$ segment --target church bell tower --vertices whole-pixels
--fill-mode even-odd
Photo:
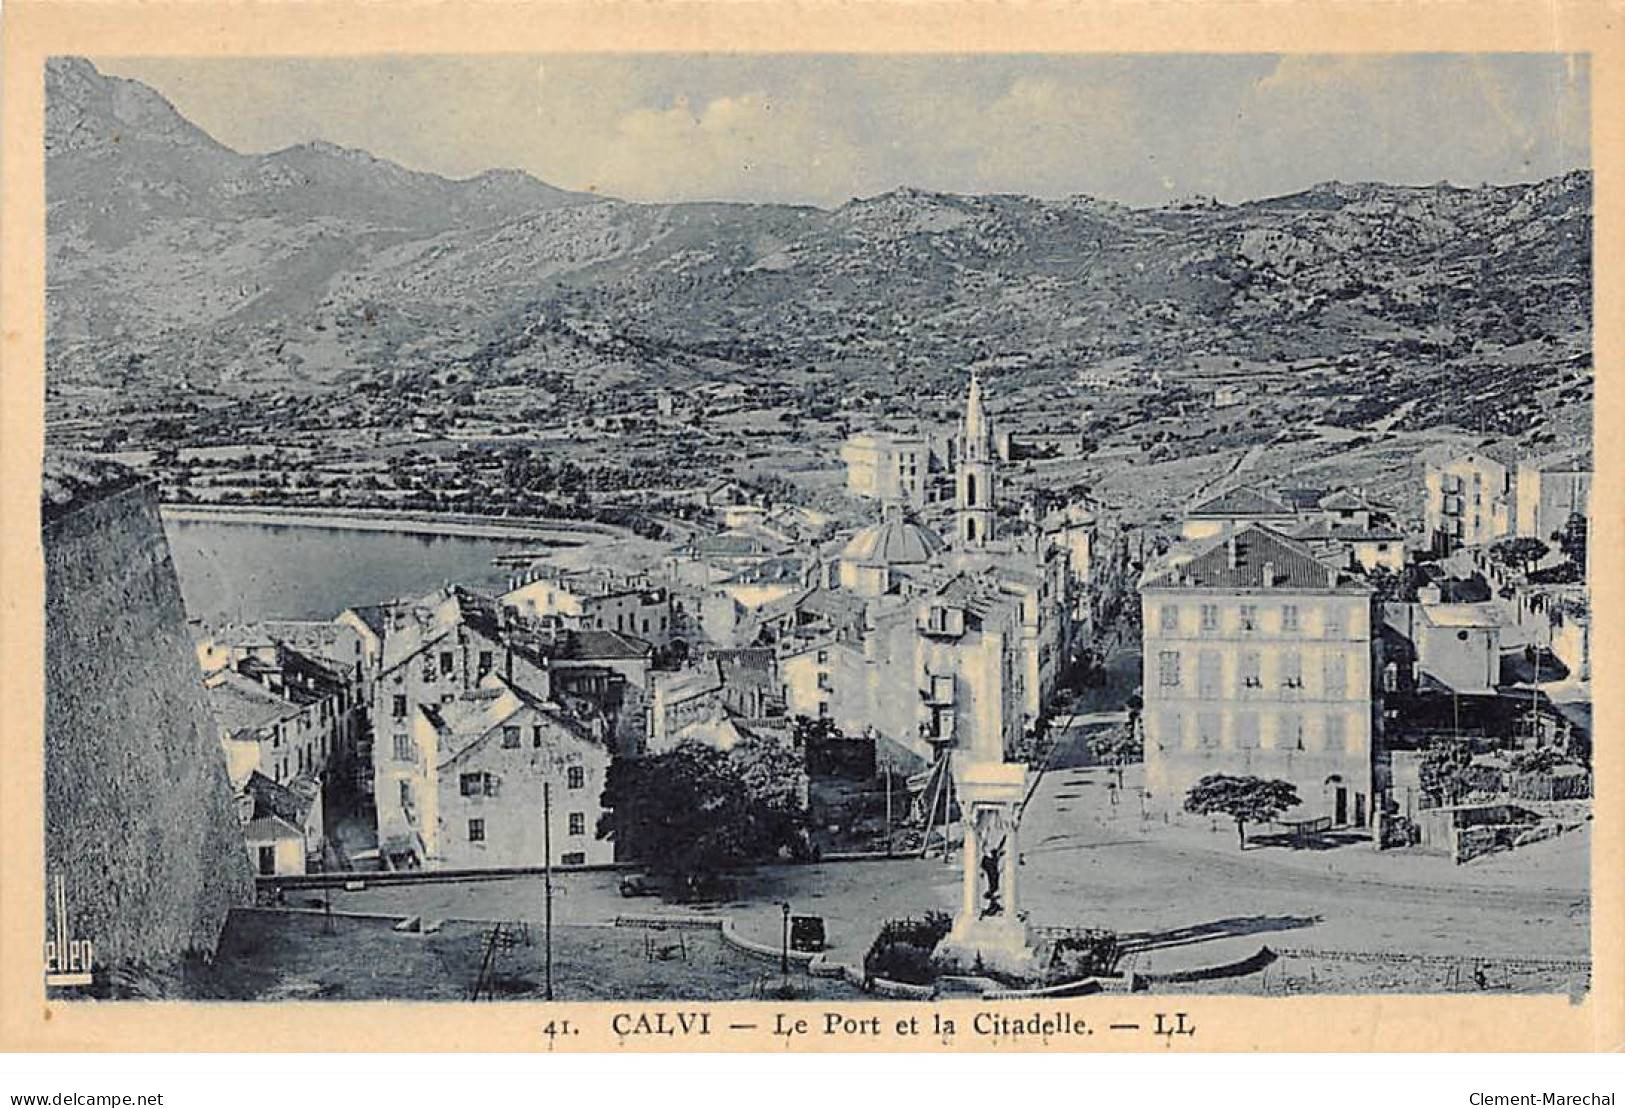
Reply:
[[[991,425],[983,402],[979,377],[973,372],[960,429],[960,447],[956,480],[956,537],[961,547],[983,547],[994,538],[997,454]]]

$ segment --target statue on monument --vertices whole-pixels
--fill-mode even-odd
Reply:
[[[998,808],[989,806],[980,809],[977,813],[977,841],[982,847],[979,863],[984,879],[984,903],[980,912],[980,919],[1002,915],[1004,910],[1000,889],[1003,862],[1007,841],[1007,834],[1003,824],[1002,814]]]

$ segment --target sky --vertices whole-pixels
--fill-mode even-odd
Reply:
[[[642,201],[718,200],[805,203],[828,207],[902,186],[961,193],[1013,192],[1048,198],[1085,194],[1142,207],[1203,195],[1230,202],[1294,192],[1324,180],[1470,184],[1531,181],[1589,165],[1589,70],[1583,55],[924,55],[576,55],[314,58],[94,58],[102,72],[144,80],[216,139],[242,152],[265,152],[316,139],[357,147],[416,169],[462,178],[493,168],[520,168],[555,186]]]

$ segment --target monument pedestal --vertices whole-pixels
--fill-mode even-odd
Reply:
[[[950,932],[937,949],[937,958],[952,969],[964,973],[994,971],[1028,978],[1036,973],[1036,959],[1026,927],[1019,914],[1018,883],[1020,854],[1017,817],[1026,792],[1026,765],[981,761],[955,765],[955,779],[965,827],[963,854],[964,876],[962,905]]]

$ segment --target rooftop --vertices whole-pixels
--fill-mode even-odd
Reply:
[[[1488,603],[1446,603],[1420,605],[1420,612],[1423,620],[1436,627],[1466,628],[1490,628],[1502,626],[1503,618],[1498,606]]]
[[[889,511],[877,522],[858,530],[841,550],[841,557],[845,560],[871,566],[924,564],[946,548],[946,542],[933,531],[896,511]]]
[[[1266,588],[1306,591],[1369,591],[1368,585],[1319,561],[1312,550],[1302,543],[1265,526],[1253,524],[1216,543],[1190,561],[1156,577],[1142,587],[1158,589],[1198,588],[1211,589],[1251,589]],[[1266,584],[1265,569],[1272,574]]]
[[[217,723],[222,730],[233,736],[256,731],[297,715],[301,710],[299,705],[270,691],[256,682],[229,669],[211,675],[206,685],[210,706]]]
[[[1277,517],[1294,515],[1293,509],[1279,500],[1245,486],[1238,486],[1217,495],[1189,509],[1186,514],[1192,517],[1212,516],[1227,517]]]

